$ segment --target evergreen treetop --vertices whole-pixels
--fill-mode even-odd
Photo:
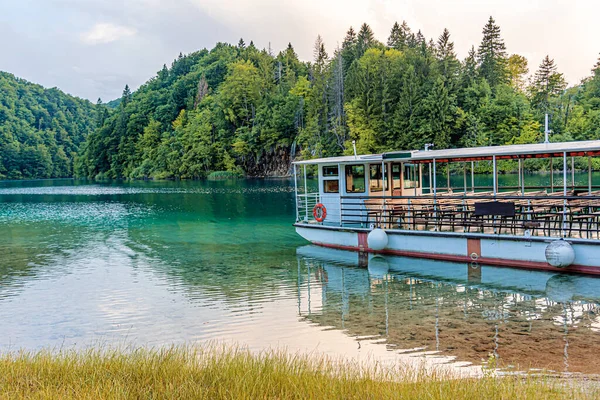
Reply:
[[[496,24],[494,19],[490,16],[488,22],[484,27],[482,40],[478,50],[477,56],[479,67],[479,74],[489,82],[492,87],[501,83],[505,83],[507,79],[506,65],[507,59],[506,47],[501,36],[500,27]]]

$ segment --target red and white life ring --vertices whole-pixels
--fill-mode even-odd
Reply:
[[[323,222],[327,216],[327,212],[326,207],[321,203],[319,203],[314,206],[313,211],[313,215],[316,221],[319,222]]]

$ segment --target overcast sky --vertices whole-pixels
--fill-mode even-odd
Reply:
[[[242,37],[248,44],[252,39],[259,49],[270,45],[275,53],[291,42],[302,60],[310,60],[314,41],[318,33],[323,36],[329,54],[341,42],[349,26],[356,28],[366,21],[373,29],[378,39],[385,42],[394,21],[406,20],[414,31],[421,29],[426,37],[436,39],[445,26],[450,30],[459,58],[463,59],[472,45],[479,45],[483,26],[491,14],[500,26],[509,54],[516,53],[528,57],[531,73],[535,70],[545,55],[550,54],[571,85],[588,75],[600,52],[600,2],[591,0],[308,0],[295,1],[274,0],[0,0],[0,69],[48,87],[56,86],[69,93],[95,101],[100,96],[105,102],[119,97],[125,84],[135,89],[155,74],[164,63],[169,64],[180,52],[187,53],[203,48],[211,48],[219,41],[235,43]]]

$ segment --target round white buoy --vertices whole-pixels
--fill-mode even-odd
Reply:
[[[367,242],[369,248],[376,251],[383,250],[387,246],[388,242],[388,238],[386,233],[383,229],[377,228],[368,233]]]
[[[562,240],[556,240],[552,242],[546,247],[545,254],[547,262],[551,265],[555,267],[566,267],[570,265],[574,262],[575,257],[575,253],[573,247],[567,242],[561,239]]]
[[[380,255],[376,255],[369,259],[368,264],[368,272],[371,277],[376,278],[382,279],[388,274],[389,268],[388,260]]]

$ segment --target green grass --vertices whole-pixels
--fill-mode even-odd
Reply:
[[[214,171],[209,174],[207,178],[209,180],[221,180],[234,179],[243,178],[243,174],[241,172],[237,171]]]
[[[200,347],[173,347],[164,349],[61,351],[22,352],[0,355],[0,398],[5,399],[214,399],[508,399],[597,398],[598,393],[584,393],[581,386],[555,380],[529,377],[521,378],[500,378],[487,375],[482,378],[456,378],[446,373],[434,373],[402,367],[391,370],[375,367],[367,369],[353,363],[312,356],[302,356],[280,352],[267,352],[256,354],[238,348]]]

